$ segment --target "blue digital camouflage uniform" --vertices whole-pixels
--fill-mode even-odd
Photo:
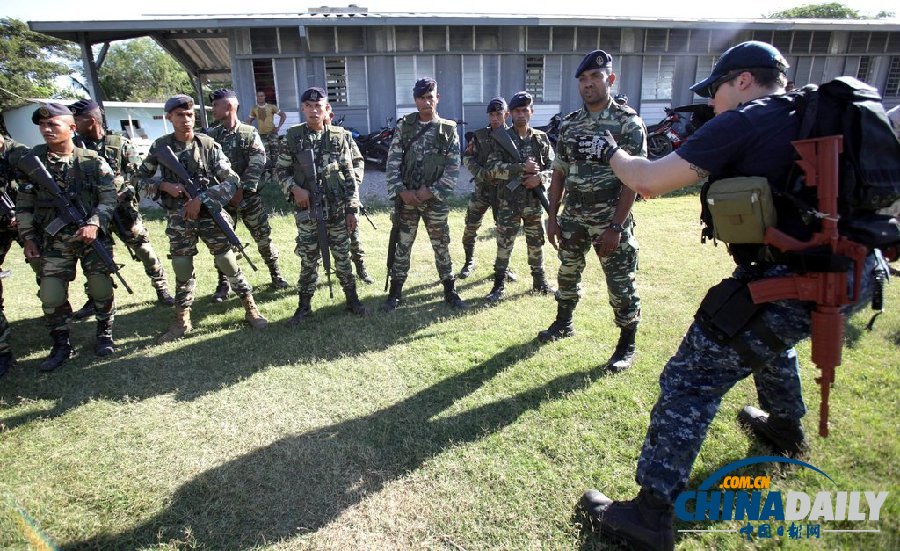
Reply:
[[[14,203],[16,197],[15,174],[15,167],[18,160],[28,152],[27,147],[4,136],[0,135],[0,191],[5,192]],[[2,266],[13,242],[18,241],[18,231],[11,221],[15,219],[14,210],[10,216],[5,213],[0,215],[0,266]],[[0,278],[0,354],[10,353],[10,328],[3,309],[3,282]]]
[[[157,138],[135,176],[135,183],[138,189],[161,202],[166,211],[166,234],[169,238],[171,258],[188,257],[192,259],[198,252],[197,245],[198,239],[203,241],[213,256],[221,255],[229,251],[231,247],[225,236],[208,213],[221,210],[234,194],[240,177],[231,170],[231,164],[219,145],[209,136],[195,134],[191,143],[178,142],[173,133]],[[158,167],[162,172],[163,181],[177,182],[178,178],[158,162],[155,151],[167,144],[191,176],[197,180],[203,188],[199,196],[204,209],[196,220],[191,221],[184,219],[184,207],[187,201],[185,197],[175,198],[160,192],[158,182],[153,179]],[[176,271],[176,307],[189,308],[193,305],[195,280],[191,261],[190,277],[180,280]],[[227,274],[232,289],[242,298],[252,295],[252,289],[239,267],[234,274]],[[223,216],[227,222],[232,223],[226,211]]]
[[[615,136],[620,146],[633,155],[647,156],[646,127],[634,110],[611,100],[608,106],[600,112],[592,113],[583,108],[567,116],[561,124],[556,157],[553,162],[553,169],[561,171],[565,177],[564,208],[558,219],[562,240],[559,250],[560,267],[558,274],[559,289],[556,300],[574,309],[581,294],[580,279],[585,266],[585,255],[590,250],[593,239],[598,238],[611,222],[623,187],[610,168],[578,154],[578,141],[585,136],[593,136],[608,130]],[[614,313],[616,325],[621,328],[635,326],[640,320],[640,301],[635,284],[639,246],[634,234],[634,217],[630,213],[624,224],[619,246],[613,253],[600,259],[605,276],[609,301]]]
[[[488,178],[496,182],[496,191],[498,203],[497,232],[497,254],[494,267],[495,275],[506,273],[517,234],[521,225],[524,227],[527,249],[528,262],[532,272],[543,274],[543,253],[542,248],[545,242],[542,220],[543,209],[538,198],[522,184],[511,191],[507,184],[522,180],[523,160],[531,158],[541,167],[540,177],[542,182],[541,192],[549,186],[552,172],[551,165],[555,156],[547,135],[542,131],[530,128],[523,139],[513,126],[506,130],[516,147],[522,160],[514,158],[511,153],[498,144],[494,143],[486,165]]]
[[[495,224],[497,217],[497,183],[490,178],[489,174],[485,169],[489,157],[494,147],[493,140],[489,137],[492,130],[490,126],[475,131],[462,157],[463,164],[472,175],[474,180],[474,189],[470,196],[465,217],[465,227],[462,239],[462,245],[469,255],[468,251],[474,248],[478,230],[487,211],[491,209]]]
[[[424,205],[402,205],[399,211],[399,237],[390,280],[401,282],[405,281],[410,267],[411,249],[416,237],[420,217],[424,222],[434,251],[436,267],[441,281],[453,281],[452,261],[449,251],[450,238],[448,221],[449,209],[448,200],[459,174],[460,160],[460,147],[455,122],[435,117],[429,124],[418,121],[418,113],[412,113],[403,117],[399,122],[389,149],[386,171],[389,198],[396,200],[401,192],[427,187],[435,196]],[[416,139],[417,134],[426,124],[431,125]]]

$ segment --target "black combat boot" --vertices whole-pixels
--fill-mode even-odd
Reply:
[[[270,272],[271,282],[272,287],[279,290],[288,288],[289,284],[282,276],[279,269],[277,263],[273,262],[267,266]]]
[[[73,313],[72,317],[77,320],[82,320],[87,318],[95,314],[95,307],[93,302],[91,298],[88,298],[82,307],[78,310]]]
[[[167,287],[156,288],[157,302],[166,306],[172,306],[175,304],[175,300],[173,296],[169,292]]]
[[[495,274],[493,286],[489,294],[485,297],[488,302],[494,304],[498,303],[501,300],[505,293],[505,278],[506,280],[505,271],[499,274]]]
[[[375,280],[368,274],[365,264],[364,260],[359,259],[354,261],[358,279],[362,281],[368,285],[374,283]]]
[[[403,280],[399,280],[391,279],[388,297],[382,306],[382,311],[389,312],[394,310],[402,303],[402,289],[404,282]]]
[[[474,245],[464,245],[465,260],[464,264],[458,275],[458,278],[465,279],[469,277],[474,269],[475,263],[473,258],[474,252]]]
[[[226,300],[231,290],[230,284],[226,275],[220,271],[218,271],[218,282],[212,298],[214,302],[220,303]]]
[[[543,269],[532,270],[533,284],[532,291],[545,295],[555,293],[555,289],[547,282],[544,271]]]
[[[290,327],[295,327],[301,324],[305,318],[312,314],[311,303],[312,294],[299,294],[299,305],[292,317],[288,319],[287,324]]]
[[[605,534],[625,540],[629,548],[655,550],[674,550],[673,515],[673,505],[652,495],[648,490],[642,488],[635,499],[628,501],[614,501],[596,490],[587,490],[581,500],[581,505],[591,520],[592,527]]]
[[[606,368],[613,372],[619,372],[629,368],[633,365],[635,354],[635,340],[637,325],[636,323],[626,327],[620,328],[620,336],[614,351],[607,363]]]
[[[359,298],[355,287],[348,287],[344,288],[344,292],[346,300],[346,309],[353,314],[361,316],[368,314],[366,307],[361,302]]]
[[[39,370],[42,372],[50,372],[58,368],[64,363],[76,355],[69,341],[69,329],[51,331],[51,336],[53,343],[50,353],[46,359],[40,365]]]
[[[15,363],[15,361],[10,351],[6,351],[8,352],[0,353],[0,377],[6,374]]]
[[[102,357],[113,354],[115,351],[115,347],[112,335],[112,320],[108,319],[106,320],[98,320],[97,323],[96,334],[95,355]]]
[[[752,431],[754,435],[772,446],[773,450],[776,454],[791,457],[805,457],[809,451],[809,445],[799,419],[782,418],[771,416],[766,411],[747,405],[739,412],[737,418],[741,426]]]
[[[537,336],[539,342],[550,342],[555,340],[572,336],[575,334],[572,319],[574,309],[574,305],[565,304],[561,301],[557,301],[557,316],[553,323],[545,330],[540,331]]]
[[[467,308],[466,303],[459,296],[455,289],[455,279],[451,277],[450,279],[444,280],[442,282],[444,289],[444,302],[456,309],[463,309]]]

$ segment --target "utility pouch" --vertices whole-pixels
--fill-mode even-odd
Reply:
[[[712,287],[702,301],[696,316],[697,321],[714,337],[724,343],[728,342],[748,326],[761,307],[753,302],[748,286],[745,282],[735,279],[726,279]]]
[[[731,244],[763,244],[766,228],[776,226],[776,216],[771,189],[766,179],[761,177],[738,177],[713,181],[709,186],[705,199],[712,223],[714,239]]]

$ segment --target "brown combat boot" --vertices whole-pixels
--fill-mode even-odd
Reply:
[[[264,329],[268,326],[268,322],[260,313],[252,295],[249,294],[241,298],[246,312],[245,317],[246,321],[255,329]]]
[[[175,307],[175,317],[167,331],[156,340],[158,344],[169,342],[182,338],[187,333],[193,329],[191,322],[190,315],[191,308],[187,307]]]

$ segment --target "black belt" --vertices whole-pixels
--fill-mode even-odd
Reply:
[[[598,191],[584,192],[576,190],[567,190],[567,195],[574,201],[588,204],[601,202],[619,198],[621,191],[621,185],[616,187],[599,190]]]

